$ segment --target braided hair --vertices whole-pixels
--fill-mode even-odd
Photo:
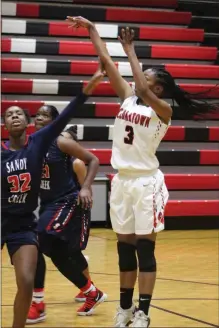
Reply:
[[[170,73],[164,69],[160,68],[152,68],[152,70],[155,74],[158,85],[159,83],[163,88],[163,93],[162,97],[171,98],[173,102],[173,107],[175,110],[174,116],[181,119],[186,118],[194,119],[195,118],[202,118],[208,113],[213,112],[219,108],[219,103],[215,104],[211,103],[201,100],[197,100],[191,99],[198,95],[204,95],[209,92],[212,88],[202,93],[197,94],[193,94],[189,93],[182,89],[176,84],[174,79]],[[175,105],[175,101],[179,106],[176,111]]]
[[[77,134],[77,125],[72,125],[74,126],[71,126],[64,131],[67,132],[71,135],[71,136],[73,140],[77,142],[78,141]]]

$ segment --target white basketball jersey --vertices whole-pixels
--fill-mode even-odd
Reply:
[[[133,171],[145,172],[155,170],[159,167],[159,163],[155,154],[157,149],[169,126],[163,123],[156,114],[152,108],[144,105],[137,105],[138,96],[131,96],[124,101],[121,107],[121,109],[116,118],[113,131],[113,140],[111,164],[114,169],[121,171],[127,171],[127,173]]]

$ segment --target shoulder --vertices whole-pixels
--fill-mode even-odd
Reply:
[[[122,105],[131,103],[135,102],[136,103],[138,99],[138,97],[137,96],[133,94],[134,95],[132,95],[128,97],[123,101]]]
[[[62,133],[57,139],[57,145],[62,152],[67,152],[68,154],[69,147],[72,147],[75,142],[72,138],[70,134],[66,132],[62,132]]]

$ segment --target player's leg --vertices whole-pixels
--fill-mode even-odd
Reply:
[[[137,235],[137,240],[136,244],[139,267],[138,283],[139,285],[139,303],[138,312],[136,312],[133,327],[149,327],[150,322],[149,315],[149,310],[154,288],[156,280],[156,265],[155,250],[156,234],[155,233],[148,235]]]
[[[8,243],[8,249],[11,256],[12,262],[14,266],[16,278],[17,288],[17,292],[14,303],[14,309],[13,328],[23,328],[25,325],[28,312],[31,302],[33,290],[35,273],[36,269],[37,259],[37,242],[35,236],[35,234],[31,232],[28,232],[23,234],[20,241],[21,243],[19,247],[19,236],[15,237],[15,236],[12,237],[13,241],[11,239]]]
[[[44,300],[44,288],[45,280],[46,268],[46,264],[45,259],[42,253],[39,250],[38,254],[38,258],[36,271],[34,283],[34,288],[32,302],[28,315],[26,323],[29,324],[33,324],[44,321],[46,317],[46,312]]]
[[[86,229],[86,236],[82,236],[85,241],[83,248],[84,249],[86,248],[89,237],[90,226],[91,218],[91,213],[90,209],[84,210],[80,209],[78,215],[79,215],[78,226],[78,235],[81,235],[81,223],[83,223],[83,224]],[[88,257],[83,255],[83,253],[82,252],[81,256],[85,257],[87,264],[86,268],[83,271],[83,273],[87,279],[91,281],[90,273],[89,272]],[[77,302],[85,302],[86,300],[85,296],[81,291],[76,295],[75,300]],[[77,233],[76,231],[75,235]],[[82,210],[82,214],[81,212]],[[82,221],[81,219],[82,217]]]
[[[86,300],[85,304],[77,311],[78,316],[79,314],[84,316],[92,314],[96,306],[103,302],[108,296],[94,286],[91,280],[87,279],[83,273],[83,272],[87,267],[87,262],[81,251],[73,251],[69,252],[69,245],[58,238],[53,245],[53,249],[51,255],[51,259],[54,264],[63,275],[76,286],[78,287],[85,296]]]
[[[136,202],[134,207],[135,219],[136,245],[139,268],[139,274],[138,278],[139,282],[139,310],[135,314],[135,318],[133,323],[133,327],[149,327],[150,322],[149,313],[151,299],[152,297],[156,279],[156,270],[157,272],[155,253],[156,234],[164,229],[164,211],[168,198],[168,192],[165,185],[163,174],[159,171],[155,176],[138,179],[138,192],[135,194]]]
[[[86,300],[85,295],[84,296],[83,292],[80,291],[75,297],[75,301],[78,302],[82,303],[83,301],[83,304]],[[91,280],[89,269],[89,263],[88,265],[89,258],[88,256],[84,256],[87,262],[87,269],[86,267],[84,271],[83,272],[83,273],[88,280]]]
[[[132,301],[134,289],[137,277],[137,268],[136,247],[136,243],[135,234],[129,234],[125,235],[117,234],[117,238],[118,240],[117,245],[119,261],[120,279],[120,304],[121,308],[125,309],[129,309],[132,305]]]
[[[133,296],[134,288],[137,276],[137,263],[135,239],[135,230],[134,217],[132,207],[132,199],[129,187],[129,180],[120,178],[117,174],[112,181],[110,203],[110,216],[113,229],[117,234],[117,247],[119,263],[120,279],[120,306],[118,307],[115,319],[115,327],[125,327],[132,318],[135,308],[133,301]]]

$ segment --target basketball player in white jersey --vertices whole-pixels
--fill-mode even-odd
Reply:
[[[135,83],[135,93],[127,82],[122,78],[112,60],[93,23],[82,17],[68,17],[67,19],[74,28],[83,27],[87,28],[96,51],[103,64],[113,88],[122,101],[121,109],[115,120],[114,128],[111,164],[118,172],[112,182],[110,205],[110,213],[113,230],[117,233],[120,276],[120,304],[115,319],[115,327],[125,327],[132,319],[132,327],[149,327],[150,321],[148,313],[156,278],[156,269],[155,248],[156,234],[164,229],[164,212],[168,197],[168,193],[165,183],[163,174],[159,169],[159,163],[155,154],[158,147],[170,124],[172,112],[171,105],[159,98],[168,96],[175,100],[181,106],[185,106],[184,110],[190,110],[191,116],[199,112],[207,112],[207,107],[201,106],[194,101],[189,99],[187,94],[175,84],[174,78],[166,71],[154,68],[148,70],[143,73],[135,53],[133,42],[134,30],[124,29],[119,39],[130,62]],[[139,286],[139,306],[136,312],[132,299],[137,276],[137,270],[139,270],[138,282]]]

